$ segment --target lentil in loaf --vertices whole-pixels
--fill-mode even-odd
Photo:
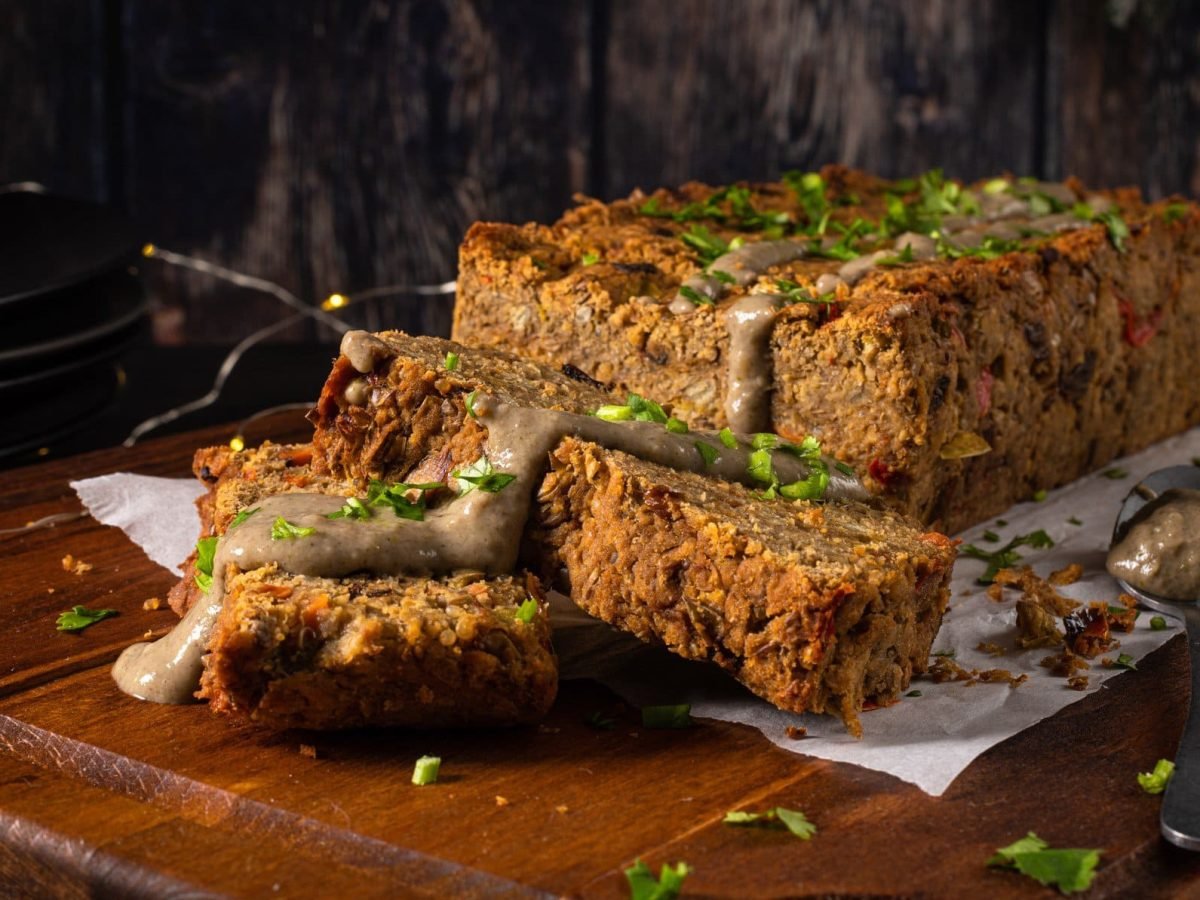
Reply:
[[[978,257],[885,260],[852,285],[832,279],[844,262],[812,255],[771,267],[749,283],[726,288],[720,301],[678,315],[669,309],[683,284],[703,267],[681,234],[699,224],[719,239],[761,240],[765,232],[736,227],[732,206],[721,206],[723,219],[692,214],[682,222],[663,215],[702,206],[715,189],[697,183],[605,204],[587,200],[550,226],[477,223],[462,244],[453,336],[464,342],[513,348],[552,367],[569,364],[604,382],[657,399],[695,427],[721,427],[730,341],[722,315],[747,292],[783,293],[788,282],[814,302],[795,302],[779,311],[769,341],[771,429],[789,438],[813,433],[828,452],[856,467],[869,489],[920,520],[955,531],[1200,421],[1200,380],[1192,377],[1193,349],[1200,334],[1200,212],[1195,204],[1177,199],[1147,205],[1133,189],[1093,193],[1074,180],[1046,187],[1067,207],[1085,201],[1123,216],[1129,235],[1102,220],[1009,241]],[[830,220],[848,226],[858,218],[879,222],[898,184],[834,165],[821,171]],[[783,183],[744,185],[752,208],[807,222],[803,198]],[[657,216],[641,213],[647,201],[657,203]]]
[[[445,727],[502,725],[537,722],[550,709],[557,691],[557,664],[551,645],[546,606],[536,579],[519,576],[486,577],[470,573],[438,578],[366,576],[334,579],[291,575],[269,566],[247,572],[229,571],[224,605],[209,645],[200,694],[215,711],[240,716],[269,727],[326,729],[365,726]],[[527,623],[517,616],[517,609],[531,596],[538,598],[539,610]]]
[[[683,657],[714,662],[731,673],[750,690],[784,710],[835,713],[858,735],[858,713],[868,704],[883,705],[897,700],[914,673],[923,673],[947,603],[955,548],[943,535],[925,532],[899,513],[878,511],[856,503],[763,502],[745,487],[670,470],[570,437],[552,453],[549,471],[538,492],[530,543],[544,574],[589,613],[646,641],[659,643]]]

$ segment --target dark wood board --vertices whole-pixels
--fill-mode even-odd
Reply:
[[[126,643],[172,624],[171,613],[143,611],[142,601],[167,589],[172,576],[148,561],[119,531],[83,520],[0,540],[4,628],[0,642],[0,888],[52,896],[163,896],[195,891],[242,895],[465,896],[564,894],[598,897],[625,896],[623,869],[639,856],[655,866],[684,859],[696,870],[686,883],[686,896],[1054,896],[1030,881],[983,865],[991,851],[1032,829],[1058,846],[1102,846],[1106,851],[1092,897],[1184,897],[1200,888],[1200,861],[1161,842],[1157,831],[1158,800],[1139,791],[1133,775],[1172,753],[1181,729],[1188,681],[1185,644],[1175,639],[1104,690],[990,750],[936,800],[887,775],[789,753],[744,727],[704,720],[688,731],[650,731],[608,690],[587,681],[566,682],[553,712],[540,728],[472,732],[267,733],[214,718],[204,707],[160,707],[127,699],[112,684],[107,667]],[[228,429],[212,429],[4,473],[0,478],[0,529],[79,506],[66,481],[114,470],[183,476],[194,447],[228,437]],[[809,843],[778,833],[720,825],[727,809],[802,808],[821,830]],[[76,602],[120,608],[122,614],[73,637],[54,632],[54,615]],[[418,789],[409,783],[413,761],[428,752],[444,758],[441,781]],[[598,732],[583,721],[596,709],[616,716],[617,728]],[[95,566],[83,576],[65,572],[59,561],[67,551]],[[316,759],[300,754],[301,743],[316,747]]]

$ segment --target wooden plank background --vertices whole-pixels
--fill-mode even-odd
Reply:
[[[136,3],[131,0],[6,0],[0,12],[0,183],[34,179],[59,192],[114,203],[135,216],[150,241],[280,282],[307,298],[392,283],[439,282],[453,277],[456,246],[466,225],[479,218],[551,220],[579,191],[606,198],[668,182],[776,177],[783,169],[841,161],[897,176],[938,166],[966,179],[1005,169],[1050,177],[1075,174],[1099,184],[1136,183],[1152,194],[1200,193],[1200,5],[1181,0],[886,0],[567,0],[554,4],[497,0],[218,0],[203,4]],[[148,263],[159,340],[229,342],[279,315],[276,302]],[[403,297],[365,307],[351,318],[363,325],[447,333],[449,302]],[[312,339],[308,326],[284,337]]]

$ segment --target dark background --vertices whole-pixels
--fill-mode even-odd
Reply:
[[[786,169],[840,161],[894,176],[938,166],[963,179],[1008,170],[1053,178],[1074,174],[1096,184],[1137,183],[1152,195],[1200,191],[1200,4],[1178,0],[928,0],[783,2],[779,0],[589,0],[538,3],[479,0],[295,0],[162,3],[127,0],[0,0],[0,181],[37,180],[60,193],[99,200],[125,210],[141,224],[148,240],[280,282],[308,299],[399,281],[435,282],[453,278],[457,242],[476,218],[552,220],[577,191],[607,198],[658,184],[774,177]],[[280,314],[277,302],[151,262],[145,266],[159,342],[230,342]],[[449,303],[407,298],[358,313],[364,324],[446,333]],[[311,324],[283,336],[312,341]]]

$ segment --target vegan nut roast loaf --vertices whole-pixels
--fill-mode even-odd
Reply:
[[[586,199],[551,226],[476,223],[462,244],[453,336],[465,343],[509,347],[554,366],[569,365],[616,389],[653,397],[691,425],[818,437],[826,451],[860,471],[869,490],[918,519],[953,532],[1200,421],[1200,380],[1194,376],[1194,350],[1200,331],[1200,217],[1195,204],[1176,199],[1147,204],[1133,188],[1093,193],[1074,179],[1059,184],[1004,177],[965,188],[932,172],[911,181],[888,181],[840,166],[815,173],[790,173],[783,182],[716,188],[694,183],[606,204]]]
[[[456,724],[530,721],[552,702],[555,666],[540,585],[558,587],[590,614],[680,655],[719,664],[755,693],[785,710],[835,713],[856,733],[863,705],[891,703],[924,666],[948,599],[953,545],[900,513],[875,507],[857,482],[808,441],[791,445],[773,437],[694,432],[641,398],[620,399],[582,378],[502,353],[431,338],[355,332],[348,335],[315,409],[313,445],[199,452],[194,467],[211,492],[199,502],[207,534],[227,536],[189,562],[187,577],[171,599],[177,611],[220,603],[203,673],[202,694],[218,709],[271,725]],[[285,533],[260,544],[320,552],[324,531],[343,539],[356,533],[449,535],[416,548],[401,571],[293,573],[285,562],[234,564],[234,546],[258,547],[238,532],[270,527],[277,514]]]

